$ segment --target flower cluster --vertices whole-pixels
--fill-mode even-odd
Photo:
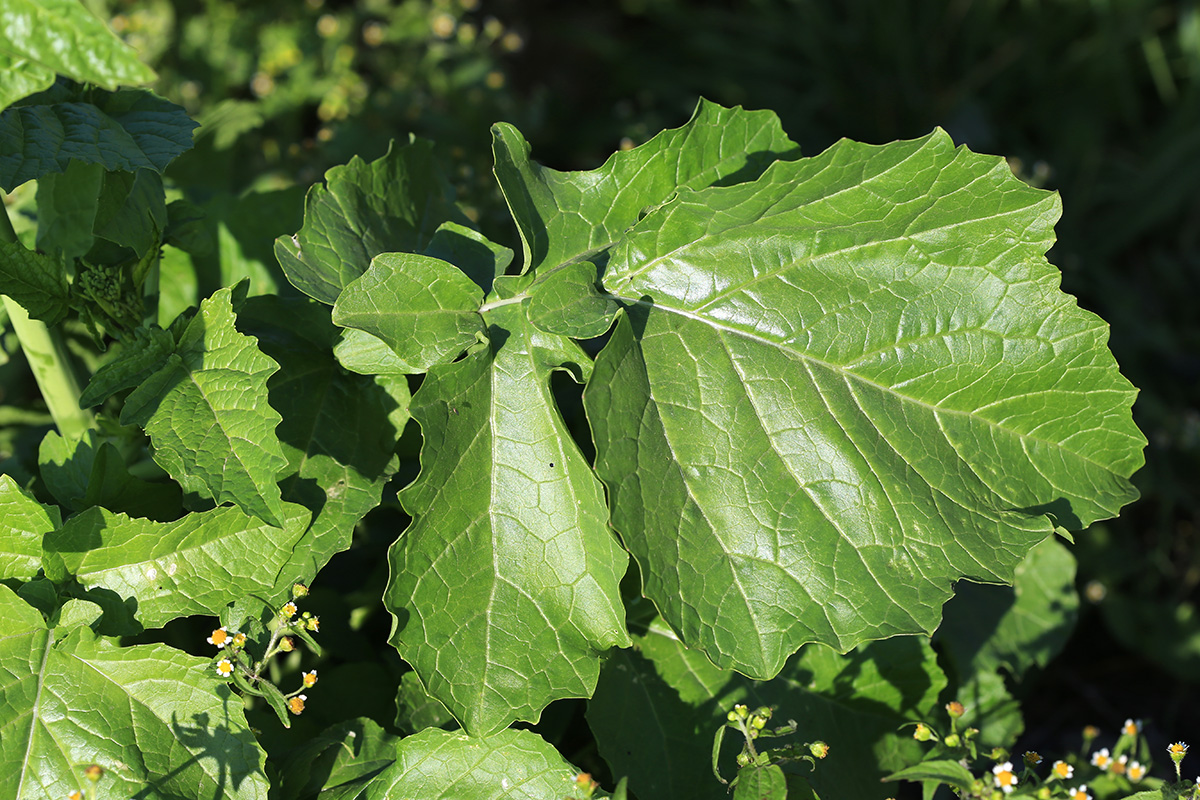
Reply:
[[[306,611],[300,614],[296,602],[308,594],[307,587],[297,582],[292,589],[292,597],[280,606],[273,615],[269,638],[261,658],[254,660],[246,650],[248,640],[246,634],[223,626],[213,631],[206,641],[219,650],[213,661],[213,667],[219,677],[230,680],[244,692],[267,699],[287,725],[286,712],[299,716],[304,710],[307,696],[303,691],[316,685],[318,679],[316,669],[302,673],[302,685],[291,693],[284,694],[262,674],[267,662],[277,654],[292,652],[295,648],[295,638],[299,638],[315,649],[319,649],[309,634],[319,631],[319,618]]]
[[[1052,761],[1044,777],[1037,770],[1044,762],[1042,755],[1033,751],[1024,752],[1019,762],[1010,758],[1009,752],[999,747],[989,752],[990,772],[973,778],[973,784],[963,797],[993,798],[1028,797],[1040,800],[1093,800],[1093,791],[1101,797],[1126,796],[1137,791],[1148,776],[1150,751],[1142,732],[1144,722],[1130,718],[1121,726],[1116,743],[1110,747],[1091,747],[1102,734],[1098,728],[1087,726],[1083,731],[1083,747],[1076,756]],[[960,732],[956,724],[964,715],[964,708],[957,702],[945,706],[950,722],[950,732],[942,734],[929,722],[908,723],[914,726],[913,739],[932,743],[932,749],[924,760],[954,760],[966,765],[980,757],[975,746],[976,729],[968,728]],[[1175,742],[1166,748],[1176,768],[1176,795],[1183,800],[1200,800],[1200,776],[1193,785],[1182,781],[1180,764],[1189,750],[1186,742]]]

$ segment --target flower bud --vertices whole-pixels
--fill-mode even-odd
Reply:
[[[279,641],[278,649],[283,652],[292,652],[294,649],[294,643],[290,637],[284,637]]]
[[[308,595],[309,591],[307,586],[300,582],[293,584],[292,591],[292,595],[293,599],[299,599]]]
[[[913,738],[918,741],[929,741],[933,739],[934,735],[931,729],[924,723],[917,723],[916,727],[913,734]]]
[[[961,718],[965,712],[965,707],[959,701],[955,700],[946,704],[945,708],[949,716],[954,719]]]
[[[822,741],[817,741],[809,744],[809,749],[812,755],[816,758],[821,759],[825,758],[829,750],[829,745]]]

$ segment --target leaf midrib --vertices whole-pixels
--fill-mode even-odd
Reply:
[[[753,341],[773,349],[786,351],[802,362],[823,367],[865,385],[925,409],[934,414],[959,416],[982,422],[995,429],[1017,437],[1022,441],[1045,445],[1064,450],[1090,465],[1111,473],[1111,468],[1089,456],[1067,448],[1064,444],[1007,428],[997,422],[981,417],[970,411],[943,408],[932,403],[898,391],[893,387],[885,385],[845,367],[759,334],[713,320],[689,310],[666,305],[653,300],[647,301],[628,296],[612,295],[624,303],[675,314],[700,323],[721,332]]]

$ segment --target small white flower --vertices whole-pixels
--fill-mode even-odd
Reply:
[[[229,659],[225,658],[218,661],[215,668],[218,673],[221,677],[229,677],[232,673],[234,669],[233,663]]]
[[[1018,781],[1016,776],[1013,771],[1011,762],[997,763],[993,768],[995,785],[999,788],[1006,794],[1011,793]]]

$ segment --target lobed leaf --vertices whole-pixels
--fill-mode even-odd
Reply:
[[[664,131],[640,147],[616,153],[596,171],[563,173],[529,160],[530,146],[513,126],[501,122],[492,128],[495,173],[521,235],[524,259],[522,271],[562,264],[609,247],[639,220],[644,211],[667,200],[677,189],[698,188],[755,179],[773,160],[798,156],[798,147],[785,135],[774,112],[727,109],[702,98],[688,123],[680,128]]]
[[[201,303],[199,312],[187,323],[173,353],[127,397],[121,415],[121,424],[140,424],[151,438],[155,461],[187,490],[219,503],[230,502],[278,527],[286,516],[276,478],[288,463],[274,432],[282,417],[268,404],[267,379],[278,370],[278,364],[259,351],[253,338],[236,331],[230,289],[223,289]]]
[[[299,505],[285,504],[282,527],[273,527],[230,506],[189,514],[174,522],[162,523],[125,516],[95,506],[74,516],[44,539],[44,562],[47,578],[60,583],[73,578],[87,588],[101,587],[136,603],[135,618],[146,628],[160,627],[170,620],[195,614],[217,614],[228,604],[248,594],[270,592],[276,585],[281,571],[308,527],[310,513]]]
[[[602,285],[627,307],[584,392],[597,449],[596,469],[609,490],[614,525],[641,567],[645,592],[687,644],[701,648],[715,662],[763,679],[774,675],[796,647],[815,640],[845,651],[866,640],[934,629],[956,578],[1006,583],[1027,551],[1060,526],[1077,529],[1111,515],[1137,495],[1127,478],[1141,465],[1144,440],[1128,413],[1135,394],[1106,349],[1107,326],[1058,290],[1058,273],[1044,259],[1058,212],[1058,197],[1021,184],[1002,160],[955,149],[945,133],[879,147],[842,141],[818,157],[775,164],[753,183],[681,192],[634,227],[610,253]]]
[[[96,637],[86,625],[49,629],[40,614],[0,584],[0,737],[0,796],[22,800],[61,800],[73,792],[88,792],[84,769],[92,763],[104,768],[101,787],[107,797],[136,796],[150,800],[208,800],[218,796],[234,800],[267,800],[268,782],[264,772],[265,756],[245,721],[241,702],[212,671],[207,661],[159,644],[119,647],[108,638]]]
[[[192,146],[192,132],[197,125],[182,108],[145,90],[127,89],[111,93],[96,91],[87,95],[91,100],[57,102],[61,93],[49,92],[45,103],[30,102],[0,111],[0,189],[8,191],[29,180],[65,170],[72,161],[100,164],[107,170],[133,172],[142,167],[161,173],[172,160]]]
[[[408,420],[409,391],[406,380],[349,374],[340,368],[331,351],[338,334],[330,320],[328,308],[305,298],[284,299],[277,296],[249,297],[238,318],[243,330],[255,336],[262,351],[282,367],[268,381],[270,405],[283,417],[276,432],[288,464],[279,478],[283,500],[307,506],[314,518],[279,577],[286,587],[296,580],[310,581],[333,555],[350,547],[353,530],[366,513],[379,504],[384,485],[395,471],[394,448]]]
[[[345,165],[332,168],[325,174],[326,184],[312,187],[306,198],[303,228],[292,237],[278,237],[274,253],[292,285],[311,297],[332,306],[344,288],[365,272],[377,254],[392,252],[423,252],[443,222],[469,223],[454,203],[454,192],[437,167],[430,141],[414,140],[404,147],[390,146],[386,155],[368,164],[355,156]]]
[[[518,719],[536,721],[543,707],[555,699],[590,695],[599,671],[599,655],[609,648],[628,644],[618,586],[627,558],[609,532],[602,490],[557,413],[548,381],[552,369],[580,370],[588,362],[583,352],[568,340],[538,331],[527,323],[521,304],[497,302],[485,318],[493,330],[505,332],[458,362],[433,368],[413,399],[412,412],[424,435],[421,477],[403,491],[400,500],[415,520],[390,550],[391,576],[384,603],[396,617],[391,640],[429,689],[472,734],[489,734]],[[497,279],[501,296],[510,296],[511,279]]]

